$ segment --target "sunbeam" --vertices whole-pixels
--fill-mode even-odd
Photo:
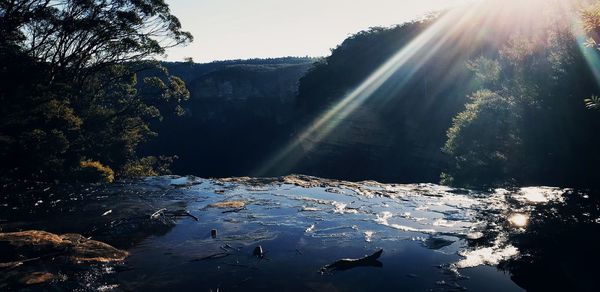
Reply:
[[[267,174],[275,168],[290,170],[302,157],[293,157],[289,155],[300,149],[309,150],[317,143],[325,138],[336,129],[339,123],[364,103],[375,92],[395,73],[409,61],[417,63],[411,65],[407,72],[398,83],[397,90],[403,86],[425,63],[430,58],[437,53],[444,44],[453,41],[452,37],[480,11],[476,8],[466,10],[458,9],[450,10],[444,14],[423,32],[390,58],[353,90],[342,98],[338,103],[323,113],[284,147],[265,162],[254,174],[261,176]],[[311,143],[303,143],[310,139]],[[419,59],[414,58],[419,54]]]
[[[340,123],[365,103],[387,82],[394,82],[393,90],[398,93],[422,67],[443,50],[443,54],[454,55],[458,61],[476,50],[482,50],[478,46],[486,39],[497,37],[501,40],[505,37],[490,36],[490,31],[494,30],[506,36],[517,34],[529,35],[543,22],[544,12],[538,7],[544,7],[544,1],[493,1],[474,2],[469,6],[452,9],[442,14],[424,31],[413,39],[373,72],[366,79],[327,110],[322,113],[282,148],[266,160],[254,174],[261,176],[276,172],[288,172],[302,159],[304,155],[293,155],[309,151],[338,128]],[[447,74],[440,82],[449,82],[457,72],[464,69],[465,63],[457,61],[443,69]],[[377,103],[383,106],[395,95],[386,92],[385,97],[379,97]],[[600,79],[599,66],[591,66]],[[435,100],[424,98],[423,102],[430,104]],[[471,35],[471,31],[480,31],[476,36]],[[598,62],[597,56],[587,53],[597,59],[589,62]],[[402,69],[402,76],[398,78],[398,71]],[[481,51],[480,56],[486,53]]]

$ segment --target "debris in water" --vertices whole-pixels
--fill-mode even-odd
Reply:
[[[382,267],[384,265],[379,261],[377,260],[381,255],[383,253],[383,249],[381,249],[369,256],[364,257],[359,259],[341,259],[336,261],[321,268],[321,274],[329,273],[337,270],[342,271],[350,269],[357,267],[366,266],[378,267]]]
[[[163,212],[167,210],[166,208],[162,208],[158,210],[152,214],[151,214],[150,218],[153,219],[158,219],[163,213]]]
[[[232,254],[225,252],[220,252],[218,253],[212,254],[204,257],[191,260],[193,262],[201,261],[205,260],[209,260],[223,258],[228,256]]]

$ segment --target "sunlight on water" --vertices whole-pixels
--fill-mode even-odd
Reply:
[[[456,263],[456,268],[465,268],[474,267],[482,265],[497,265],[502,261],[516,256],[520,253],[517,248],[511,245],[509,245],[501,248],[497,246],[492,247],[488,247],[477,249],[470,251],[461,251],[460,254],[465,257],[465,258]]]
[[[513,226],[522,228],[527,226],[529,220],[529,216],[522,214],[514,214],[510,216],[508,220]]]
[[[548,187],[525,187],[521,188],[518,194],[518,198],[526,200],[527,202],[536,203],[544,203],[548,202],[552,200],[559,199],[564,192],[564,190]]]
[[[376,215],[376,217],[375,222],[376,222],[382,225],[386,226],[403,231],[416,232],[418,232],[430,234],[436,233],[436,230],[432,229],[423,229],[392,223],[388,221],[394,216],[391,212],[385,211],[381,213]]]

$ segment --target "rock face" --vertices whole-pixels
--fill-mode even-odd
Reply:
[[[382,181],[438,181],[441,170],[442,155],[440,148],[450,121],[456,103],[438,102],[414,117],[413,105],[407,104],[427,94],[427,84],[414,89],[408,102],[391,101],[382,107],[377,97],[354,108],[349,114],[337,113],[326,123],[328,128],[306,136],[300,136],[303,130],[321,116],[330,112],[318,106],[325,100],[318,91],[301,94],[301,85],[307,82],[305,78],[318,68],[314,59],[285,59],[233,61],[212,64],[165,64],[171,73],[182,77],[191,93],[191,100],[184,103],[185,115],[180,117],[165,116],[164,120],[152,126],[160,134],[141,150],[148,155],[176,155],[180,158],[173,166],[173,172],[207,177],[250,176],[277,176],[296,173],[350,180],[375,179]],[[278,163],[278,167],[265,170],[262,164],[291,142],[297,140],[301,142],[290,155],[300,157],[293,163]],[[343,72],[354,72],[358,69],[350,65],[341,72],[326,74],[319,83],[328,89],[330,85],[338,89],[334,95],[341,98],[352,88],[337,86],[334,81],[344,76]],[[443,112],[447,117],[433,124],[430,116],[440,117]],[[305,108],[305,102],[314,103],[315,108]],[[326,79],[330,74],[334,80]]]
[[[192,100],[203,99],[212,99],[216,98],[226,102],[239,101],[246,101],[250,99],[269,99],[273,101],[286,102],[292,102],[297,94],[297,82],[307,70],[310,64],[283,64],[279,65],[235,65],[229,66],[221,70],[200,76],[187,82],[187,86],[191,93]]]
[[[211,64],[166,64],[171,72],[182,77],[191,93],[191,99],[182,105],[186,110],[184,117],[174,117],[166,115],[164,120],[152,126],[160,135],[151,141],[142,150],[149,154],[172,154],[180,157],[173,167],[173,172],[206,176],[230,176],[249,175],[258,162],[290,134],[289,125],[292,120],[299,80],[312,65],[315,59],[293,59],[232,61],[232,64],[222,64],[217,68],[208,68]]]

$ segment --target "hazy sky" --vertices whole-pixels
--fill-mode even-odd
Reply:
[[[168,60],[179,61],[186,57],[193,57],[196,62],[230,59],[242,59],[258,57],[301,56],[325,56],[349,35],[372,26],[388,26],[401,23],[422,16],[428,12],[465,2],[465,0],[167,0],[173,13],[180,19],[184,28],[194,34],[195,42],[185,47],[168,50]]]

